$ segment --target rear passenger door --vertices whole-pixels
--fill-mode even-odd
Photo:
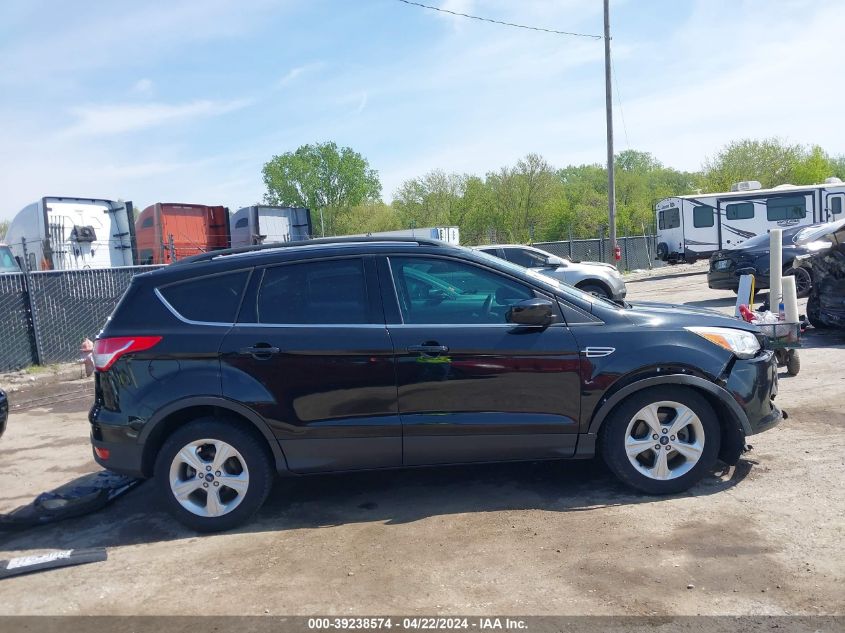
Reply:
[[[401,430],[397,410],[393,351],[384,321],[373,260],[366,257],[346,257],[282,264],[255,269],[237,322],[222,344],[223,395],[248,405],[267,421],[284,452],[289,468],[297,473],[397,466],[401,464]]]

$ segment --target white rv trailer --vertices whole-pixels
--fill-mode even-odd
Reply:
[[[311,239],[312,227],[310,210],[305,208],[256,205],[242,208],[230,216],[231,247],[247,246],[266,243],[276,243]]]
[[[717,250],[736,248],[749,238],[766,233],[773,228],[784,228],[842,219],[845,208],[845,185],[839,178],[828,178],[824,183],[804,186],[783,185],[764,190],[757,181],[738,182],[731,192],[688,195],[666,198],[656,204],[658,246],[655,258],[665,261],[691,263],[699,259],[708,257]]]
[[[52,270],[66,270],[130,266],[134,265],[134,221],[132,203],[100,199],[65,197],[43,197],[38,201],[28,205],[18,212],[8,227],[5,240],[21,267],[31,271]]]
[[[459,227],[450,226],[448,227],[428,227],[370,233],[365,236],[384,237],[407,237],[416,238],[435,239],[446,242],[453,245],[460,245],[460,238]]]

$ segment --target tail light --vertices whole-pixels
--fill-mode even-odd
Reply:
[[[162,336],[136,336],[134,337],[113,337],[98,339],[94,345],[93,356],[95,367],[98,371],[107,371],[122,355],[148,350],[162,340]]]

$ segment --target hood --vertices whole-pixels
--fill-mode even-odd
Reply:
[[[756,327],[742,320],[707,308],[703,308],[663,303],[638,302],[630,304],[630,308],[624,310],[625,315],[636,325],[645,326],[678,327],[697,326],[726,327],[756,332]]]

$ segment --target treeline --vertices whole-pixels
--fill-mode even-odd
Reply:
[[[550,241],[564,239],[594,237],[607,226],[608,191],[606,169],[600,164],[569,166],[557,169],[539,155],[530,154],[515,164],[482,176],[450,173],[434,170],[420,177],[404,182],[394,194],[392,205],[371,199],[348,207],[329,210],[335,220],[331,228],[338,234],[382,231],[411,227],[459,225],[463,243]],[[654,231],[654,203],[661,198],[703,191],[729,191],[732,184],[744,180],[759,180],[764,188],[786,183],[799,185],[819,183],[833,175],[845,180],[845,155],[834,159],[821,148],[786,144],[776,139],[736,141],[705,161],[700,172],[684,172],[664,165],[648,152],[625,150],[615,156],[618,235],[637,235]]]

